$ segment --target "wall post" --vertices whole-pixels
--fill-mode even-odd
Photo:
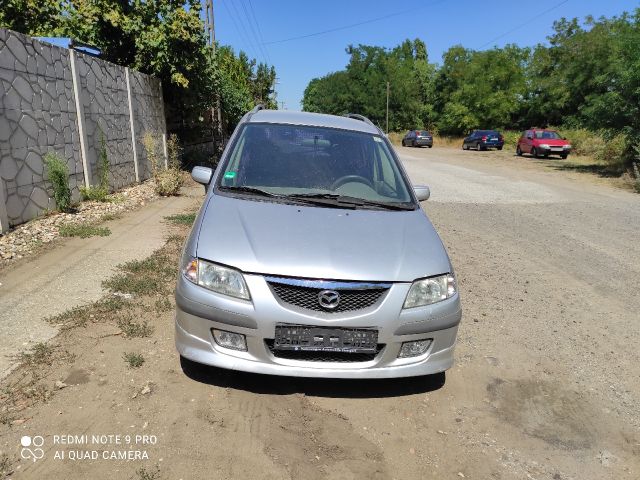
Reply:
[[[0,179],[0,234],[9,230],[9,226],[8,217],[6,209],[5,198],[5,189],[4,180]]]
[[[133,106],[131,85],[130,80],[129,68],[127,66],[125,69],[128,100],[130,126],[133,157],[134,164],[135,178],[137,183],[141,182],[140,181],[140,174],[138,162],[137,148],[137,144],[135,130],[135,122]]]
[[[73,88],[76,108],[76,114],[79,138],[80,142],[80,151],[83,167],[85,185],[87,188],[91,186],[91,173],[89,169],[87,140],[85,128],[85,122],[84,111],[82,101],[82,95],[81,84],[78,70],[76,64],[76,53],[73,49],[69,49]]]

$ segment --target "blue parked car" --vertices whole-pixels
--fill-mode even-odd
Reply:
[[[495,148],[498,150],[502,150],[504,143],[504,138],[498,131],[492,130],[474,130],[469,136],[464,139],[462,147],[465,151],[471,148],[475,149],[479,151],[491,148]]]

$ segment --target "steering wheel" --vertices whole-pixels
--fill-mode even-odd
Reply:
[[[368,179],[359,175],[346,175],[339,178],[330,186],[331,190],[335,190],[341,186],[347,183],[361,183],[366,185],[375,190],[372,182]]]

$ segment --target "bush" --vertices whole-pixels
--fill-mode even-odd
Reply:
[[[175,135],[171,135],[167,144],[168,156],[168,169],[161,164],[161,157],[157,154],[158,144],[156,139],[151,133],[146,132],[143,137],[143,144],[147,153],[147,157],[151,165],[152,174],[155,184],[154,189],[156,193],[162,196],[171,196],[178,195],[180,189],[184,183],[184,178],[180,169],[182,150]]]
[[[82,186],[80,189],[81,196],[83,201],[91,201],[104,202],[108,201],[108,191],[99,187],[94,186],[86,187]]]
[[[68,183],[69,171],[66,161],[53,152],[49,152],[44,156],[44,161],[47,173],[47,179],[52,183],[53,189],[53,195],[57,209],[63,212],[69,212],[71,209],[71,191]]]

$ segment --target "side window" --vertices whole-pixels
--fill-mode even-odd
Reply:
[[[235,186],[237,175],[239,163],[243,153],[245,144],[246,135],[243,134],[238,141],[238,145],[234,150],[233,155],[229,163],[227,168],[227,172],[222,179],[221,186]]]
[[[381,142],[380,143],[376,142],[375,153],[374,184],[378,193],[384,196],[398,198],[398,179],[389,159],[387,152]]]

